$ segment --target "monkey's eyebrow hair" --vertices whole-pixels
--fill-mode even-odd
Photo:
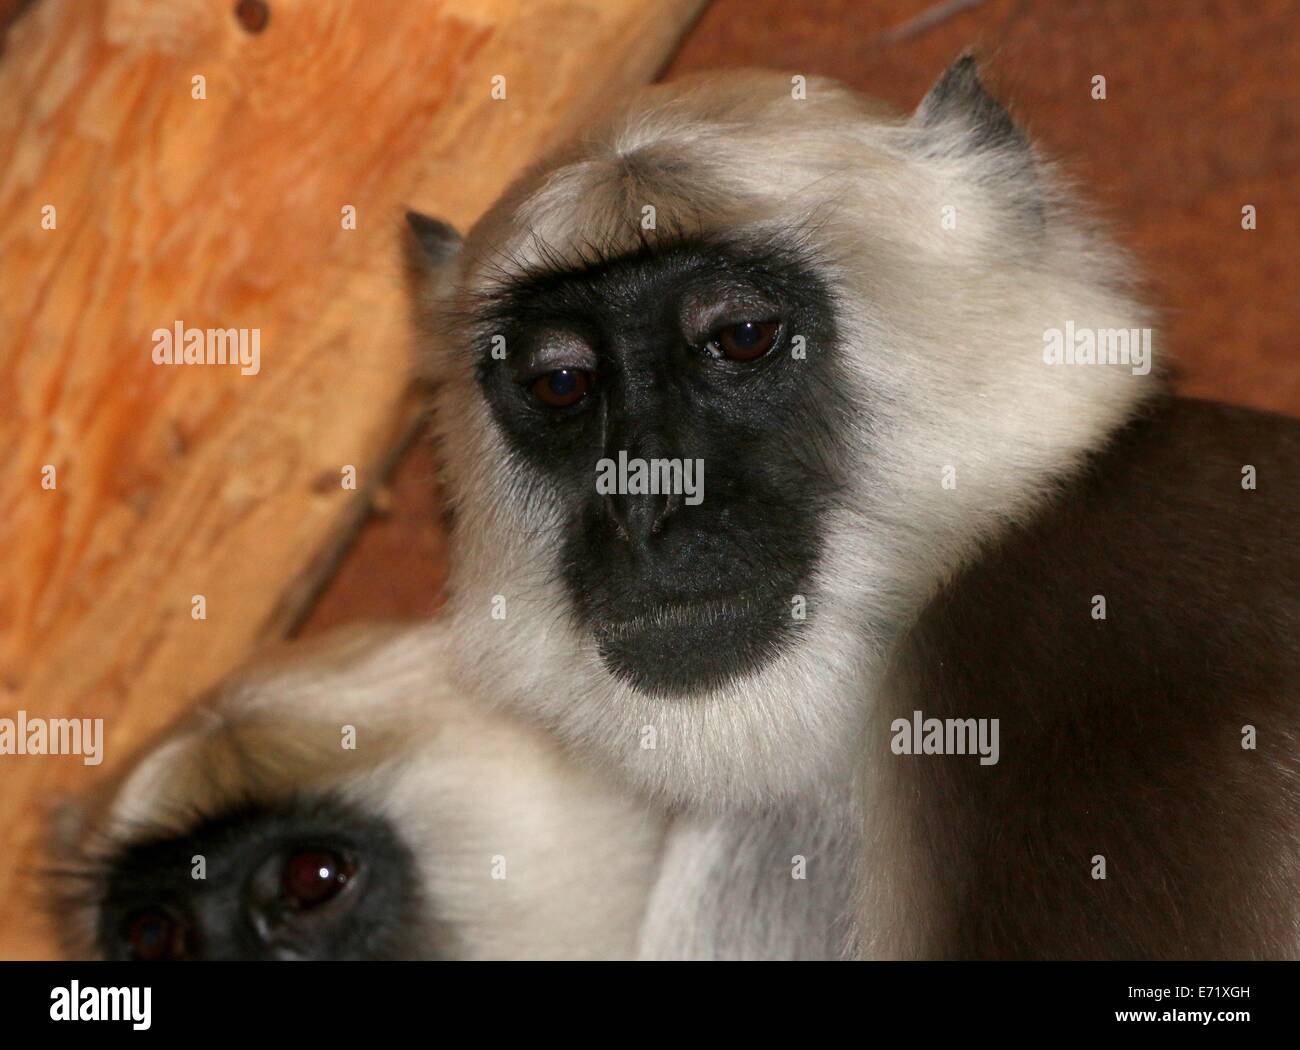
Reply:
[[[516,253],[501,253],[496,261],[484,268],[489,287],[478,293],[478,298],[493,301],[510,296],[521,290],[534,290],[541,286],[590,280],[611,271],[633,268],[674,258],[681,258],[724,246],[722,241],[699,237],[661,236],[652,241],[640,236],[638,244],[630,245],[612,240],[601,242],[586,240],[575,243],[570,250],[564,252],[536,237],[531,243],[536,259],[526,260]]]
[[[757,289],[787,282],[780,276],[800,268],[812,268],[816,264],[809,251],[790,242],[769,237],[692,235],[643,239],[639,245],[614,251],[610,246],[580,245],[576,254],[563,255],[548,246],[540,250],[541,263],[524,264],[519,258],[499,263],[492,270],[487,286],[470,293],[465,318],[487,330],[513,319],[547,312],[555,297],[570,294],[597,295],[601,281],[608,277],[670,267],[682,269],[712,269],[731,278],[740,277]]]

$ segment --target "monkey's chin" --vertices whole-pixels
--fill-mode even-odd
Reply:
[[[662,604],[626,620],[601,622],[593,627],[601,661],[613,676],[649,696],[678,698],[710,692],[757,674],[785,649],[792,628],[778,618],[765,619],[727,599],[702,602]]]

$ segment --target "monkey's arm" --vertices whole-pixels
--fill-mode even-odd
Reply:
[[[814,812],[781,811],[745,815],[730,813],[709,817],[681,816],[669,827],[660,869],[641,932],[640,957],[644,959],[750,960],[837,959],[848,952],[854,889],[854,837],[845,815],[848,806],[829,799]]]

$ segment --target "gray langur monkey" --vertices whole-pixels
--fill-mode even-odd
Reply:
[[[419,304],[439,386],[435,415],[455,517],[449,620],[459,681],[518,710],[590,765],[612,773],[673,821],[638,949],[644,957],[857,957],[1054,958],[1295,957],[1300,950],[1300,550],[1296,527],[1300,426],[1293,420],[1173,396],[1123,252],[1088,218],[964,58],[946,72],[910,117],[900,117],[825,79],[733,72],[654,87],[522,177],[463,240],[439,220],[410,216],[429,273]]]
[[[604,959],[632,957],[662,841],[662,820],[565,758],[548,737],[472,700],[445,678],[447,633],[437,625],[349,631],[301,645],[232,677],[127,769],[115,785],[63,810],[56,823],[58,858],[52,886],[57,921],[68,957],[123,959]]]

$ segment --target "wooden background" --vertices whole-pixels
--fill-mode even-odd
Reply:
[[[71,318],[62,337],[88,359],[69,372],[40,365],[11,328],[0,327],[0,537],[6,580],[0,583],[0,715],[23,703],[31,714],[57,714],[31,683],[82,677],[85,714],[111,712],[108,766],[172,712],[189,692],[242,654],[268,626],[288,624],[295,601],[270,603],[254,569],[310,581],[334,566],[318,558],[364,501],[330,506],[337,493],[292,487],[284,478],[312,479],[336,463],[365,459],[372,485],[403,418],[396,370],[356,364],[356,315],[377,299],[392,325],[391,225],[356,246],[320,235],[286,261],[246,257],[230,266],[233,236],[183,248],[172,231],[184,209],[173,200],[171,218],[143,217],[136,267],[115,271],[113,294],[125,298],[145,275],[178,282],[169,295],[181,302],[211,286],[193,270],[251,288],[249,301],[291,294],[295,281],[320,285],[346,303],[317,317],[319,297],[297,303],[303,343],[240,425],[224,418],[230,392],[215,382],[173,404],[182,429],[179,454],[168,431],[145,425],[169,393],[140,391],[93,360],[102,332],[80,315],[108,308],[90,293],[104,272],[94,256],[64,267],[50,315]],[[1300,269],[1295,260],[1300,237],[1300,7],[1284,0],[1252,3],[1013,0],[935,5],[918,0],[716,0],[692,29],[664,75],[758,64],[833,76],[909,110],[949,60],[972,43],[984,53],[992,82],[1038,143],[1062,160],[1087,195],[1100,204],[1146,267],[1189,393],[1300,415]],[[462,56],[462,66],[433,60],[424,48],[384,58],[404,70],[397,99],[377,90],[357,111],[357,93],[327,76],[330,65],[356,60],[347,47],[288,57],[320,94],[294,114],[303,150],[323,137],[340,148],[339,169],[318,177],[366,185],[367,148],[400,165],[409,148],[421,162],[374,183],[375,210],[420,184],[414,203],[462,222],[472,216],[548,127],[596,103],[612,77],[627,84],[648,75],[686,13],[664,6],[630,38],[623,23],[562,22],[563,3],[510,34],[505,3],[410,3],[407,34]],[[446,565],[435,469],[427,443],[418,439],[401,456],[387,488],[369,491],[370,514],[305,621],[307,633],[354,619],[422,616],[436,609]],[[32,879],[5,877],[35,867],[37,815],[51,793],[95,779],[76,759],[0,759],[0,957],[40,957],[52,949],[35,915]],[[80,419],[94,421],[104,400],[114,406],[82,469],[96,487],[96,499],[70,519],[51,518],[52,536],[84,538],[37,551],[14,546],[14,522],[36,493],[15,493],[13,477],[31,486],[30,435],[47,402],[67,394]],[[368,143],[358,129],[407,110],[423,128],[441,123],[420,107],[464,92],[466,80],[501,66],[503,39],[528,56],[536,106],[510,135],[514,153],[485,167],[483,134],[448,121],[435,155],[396,132],[390,143]],[[206,457],[205,467],[169,515],[137,495],[157,482],[132,468],[152,440],[157,456]],[[122,549],[158,551],[152,584],[119,594],[89,634],[66,630],[99,601]],[[241,147],[233,185],[273,186],[296,170],[281,143],[228,129]],[[0,325],[10,324],[44,264],[28,247],[16,254],[0,228]],[[188,594],[217,587],[231,622],[201,625],[220,645],[167,652],[169,629],[186,623]],[[0,65],[0,112],[45,113],[57,104],[58,78],[35,78],[16,111],[4,105],[26,20],[50,0],[41,1],[17,22]],[[239,458],[241,432],[260,462],[286,440],[294,450],[293,470],[257,480]],[[13,207],[12,128],[0,121],[0,223]],[[339,33],[378,32],[373,2],[351,6]],[[177,559],[186,551],[212,574],[205,582],[174,581]],[[359,269],[342,253],[366,253],[382,276],[353,288]],[[360,413],[357,403],[375,389],[395,407],[387,416]],[[216,491],[235,503],[187,538],[183,527],[206,521]],[[128,206],[106,194],[94,203],[117,224]],[[321,386],[299,393],[293,380],[312,361]],[[215,527],[228,525],[224,562],[210,558]],[[1258,230],[1241,230],[1241,206],[1257,206]],[[183,603],[161,601],[157,590],[182,582]],[[1106,75],[1108,99],[1090,99],[1090,79]],[[444,8],[458,6],[477,14],[442,25]],[[272,4],[274,21],[300,4]],[[199,11],[213,4],[176,0],[175,6]],[[128,14],[148,0],[108,5]],[[316,448],[305,415],[329,446]],[[99,631],[116,640],[107,660]],[[632,18],[629,7],[591,4]],[[326,368],[333,345],[345,360]],[[285,542],[267,549],[267,530]],[[271,93],[265,106],[288,105]]]

